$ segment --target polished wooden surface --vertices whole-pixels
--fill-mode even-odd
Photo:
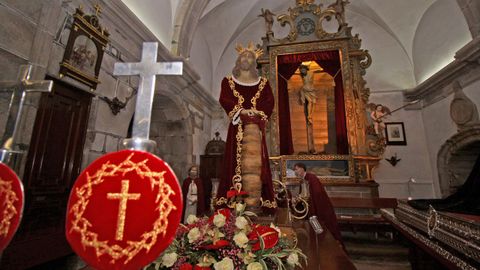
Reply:
[[[298,242],[298,246],[308,256],[308,265],[302,269],[311,270],[317,270],[321,269],[336,270],[334,269],[342,270],[357,269],[354,265],[339,243],[335,240],[330,232],[324,228],[325,231],[320,235],[316,235],[314,231],[311,227],[308,221],[296,221],[291,225],[297,236]]]

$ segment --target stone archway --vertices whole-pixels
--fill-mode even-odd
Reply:
[[[190,51],[193,41],[197,26],[205,8],[209,2],[209,0],[182,0],[179,6],[175,15],[175,19],[173,37],[171,51],[174,55],[182,56],[188,58],[190,55]]]
[[[171,166],[180,181],[186,177],[186,172],[192,161],[192,141],[193,129],[190,121],[185,120],[190,119],[188,111],[178,99],[164,95],[156,95],[154,99],[152,111],[152,120],[150,134],[150,139],[156,141],[157,145],[157,154]]]
[[[442,146],[438,154],[437,163],[441,196],[445,197],[453,193],[463,184],[470,173],[477,158],[480,153],[480,124],[478,124],[462,130],[446,141]]]

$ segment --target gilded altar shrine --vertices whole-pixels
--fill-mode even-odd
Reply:
[[[265,52],[257,61],[261,69],[262,76],[269,78],[275,99],[275,107],[268,125],[267,140],[270,156],[274,158],[274,166],[279,168],[277,178],[288,178],[289,169],[288,165],[291,160],[302,160],[315,163],[313,167],[327,165],[318,176],[335,182],[335,178],[352,183],[373,181],[373,171],[385,149],[384,133],[376,133],[370,115],[369,97],[370,91],[363,77],[372,60],[368,50],[362,49],[359,35],[352,35],[352,27],[348,25],[344,10],[349,1],[337,0],[326,4],[318,4],[313,1],[299,1],[285,12],[273,18],[274,14],[267,9],[262,9],[261,16],[265,19],[266,33],[262,40],[262,45],[256,45]]]

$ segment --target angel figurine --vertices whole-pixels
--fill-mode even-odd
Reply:
[[[385,116],[390,114],[390,110],[386,107],[381,104],[368,103],[370,104],[366,105],[369,107],[371,112],[370,116],[373,122],[375,133],[380,136],[385,128],[385,124],[383,123],[383,119]]]

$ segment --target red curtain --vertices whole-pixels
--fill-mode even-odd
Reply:
[[[300,66],[301,62],[287,63],[280,64],[280,59],[286,56],[279,56],[278,80],[278,87],[279,121],[280,145],[280,155],[286,155],[293,154],[294,152],[292,137],[290,116],[288,86],[288,81],[293,75],[295,71]]]
[[[335,89],[334,93],[335,99],[335,115],[337,147],[337,154],[348,154],[348,144],[344,98],[343,79],[341,69],[339,51],[327,51],[286,55],[278,56],[277,62],[278,64],[278,82],[279,114],[280,150],[280,154],[285,155],[294,153],[292,138],[290,119],[289,101],[288,96],[287,82],[301,63],[305,61],[315,61],[328,73],[334,78],[335,84]]]

